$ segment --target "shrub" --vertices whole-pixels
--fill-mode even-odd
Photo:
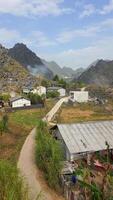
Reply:
[[[50,91],[48,92],[47,93],[47,98],[55,98],[60,96],[59,92],[57,91]]]
[[[30,93],[26,96],[31,100],[32,105],[33,104],[43,103],[43,97],[42,97],[37,94]]]

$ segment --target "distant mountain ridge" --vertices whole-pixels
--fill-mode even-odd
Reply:
[[[113,85],[113,60],[109,61],[111,60],[104,60],[100,59],[102,60],[98,60],[91,65],[79,76],[77,80],[80,81],[81,81],[87,84],[93,84],[102,86],[106,86]]]
[[[42,58],[42,62],[52,71],[54,75],[57,75],[62,78],[67,78],[65,77],[70,78],[71,78],[75,76],[76,76],[77,79],[78,77],[84,70],[83,68],[79,68],[76,70],[71,69],[73,68],[65,67],[61,68],[57,63],[53,61],[49,62],[48,62],[43,59]]]
[[[25,45],[26,44],[21,43],[17,43],[14,47],[9,49],[8,51],[8,55],[10,56],[17,61],[28,70],[31,74],[36,75],[40,75],[45,77],[49,79],[52,79],[53,75],[52,71],[49,69],[48,69],[46,65],[44,65],[40,58]]]

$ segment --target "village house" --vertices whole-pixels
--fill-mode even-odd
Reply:
[[[69,100],[73,102],[84,103],[88,102],[89,96],[88,91],[70,91],[69,96]]]
[[[34,89],[30,87],[26,87],[25,88],[24,87],[22,91],[24,94],[28,94]]]
[[[38,87],[33,89],[31,92],[34,94],[38,94],[40,96],[45,95],[46,97],[46,87],[42,86],[38,86]]]
[[[55,91],[59,92],[59,96],[62,97],[64,97],[66,94],[66,89],[59,87],[51,87],[47,88],[48,93],[49,92],[53,92]]]
[[[31,106],[31,101],[28,99],[24,97],[20,96],[18,97],[14,97],[10,99],[10,106],[13,108],[18,108]]]
[[[100,121],[96,122],[87,122],[83,123],[67,124],[58,124],[55,129],[54,132],[54,137],[61,142],[62,147],[65,153],[65,159],[69,161],[73,161],[79,159],[84,158],[88,159],[94,152],[98,152],[102,153],[102,151],[105,151],[107,147],[106,144],[106,142],[109,146],[109,149],[112,150],[113,148],[113,121]]]

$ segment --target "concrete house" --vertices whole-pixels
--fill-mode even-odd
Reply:
[[[59,92],[60,96],[60,97],[64,97],[66,94],[66,89],[59,87],[51,87],[47,88],[48,93],[49,91],[54,92],[55,91]]]
[[[38,87],[32,90],[31,92],[34,94],[38,94],[40,96],[45,95],[46,97],[46,87],[42,86],[38,86]]]
[[[19,108],[24,107],[31,106],[31,101],[29,99],[19,96],[21,97],[15,97],[10,99],[10,104],[12,108]]]
[[[27,94],[31,92],[33,88],[29,87],[25,87],[24,89],[23,87],[23,93],[26,94]]]
[[[89,96],[88,91],[70,91],[69,96],[70,96],[69,99],[73,102],[84,103],[88,102]]]
[[[95,152],[99,152],[101,153],[107,149],[106,142],[109,144],[109,148],[112,152],[113,154],[113,121],[99,121],[97,122],[87,122],[83,123],[67,124],[58,124],[55,129],[53,133],[54,137],[61,142],[61,145],[64,151],[65,155],[65,159],[69,161],[72,161],[83,158],[87,158],[87,157],[92,155]]]

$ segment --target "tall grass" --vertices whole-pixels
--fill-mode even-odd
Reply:
[[[0,163],[0,200],[28,200],[28,196],[27,191],[24,187],[22,181],[23,180],[19,177],[18,172],[18,171],[15,166],[14,166],[7,161],[5,161],[1,160]]]
[[[59,175],[61,171],[62,168],[63,154],[61,146],[58,141],[57,141],[49,134],[47,126],[44,122],[40,121],[37,128],[36,142],[36,146],[35,153],[37,166],[42,170],[43,170],[44,174],[49,186],[53,188],[58,191],[60,190],[59,179]]]

